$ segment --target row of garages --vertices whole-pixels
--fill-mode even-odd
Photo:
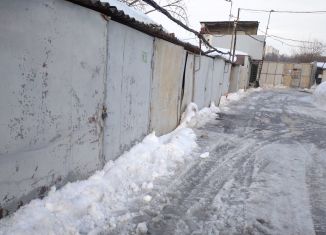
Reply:
[[[153,131],[159,136],[171,131],[178,125],[183,111],[188,103],[195,102],[199,108],[209,106],[211,102],[218,103],[221,96],[229,91],[232,66],[221,57],[214,58],[194,53],[181,46],[142,32],[104,17],[101,13],[63,0],[50,0],[45,3],[41,0],[22,1],[15,0],[0,2],[0,56],[1,68],[0,105],[1,109],[0,122],[0,200],[1,217],[34,198],[44,196],[52,185],[61,186],[67,182],[86,178],[96,170],[102,168],[105,163],[116,158],[145,136]],[[237,81],[244,83],[235,87],[242,88],[245,83],[235,72]]]

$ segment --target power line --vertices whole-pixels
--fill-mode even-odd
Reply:
[[[271,39],[282,43],[283,44],[288,46],[291,47],[306,49],[314,49],[313,47],[309,47],[297,45],[290,44],[282,40],[276,38],[270,37]],[[322,48],[326,48],[326,46],[322,46]]]
[[[242,27],[237,26],[237,29],[239,29],[243,31],[246,35],[255,40],[261,43],[262,43],[266,42],[258,39],[246,32],[246,29],[240,28]]]
[[[326,10],[310,11],[298,11],[282,10],[273,10],[257,9],[241,8],[240,9],[242,10],[254,12],[266,12],[281,13],[298,14],[325,14],[326,12]]]
[[[281,43],[291,47],[306,48],[311,49],[313,48],[309,47],[297,45],[290,44],[284,41],[285,40],[295,42],[302,43],[306,43],[313,44],[316,42],[308,41],[300,40],[289,38],[282,37],[274,35],[267,34],[269,35],[266,36],[273,40],[281,42]],[[260,32],[265,33],[264,31],[260,30],[259,30]],[[321,46],[324,48],[326,48],[326,46]]]
[[[313,44],[316,42],[308,41],[298,40],[296,39],[286,38],[274,35],[268,35],[268,37],[276,38],[289,41],[303,43]]]
[[[210,48],[214,51],[218,52],[220,54],[229,54],[231,53],[226,53],[219,50],[218,50],[209,43],[202,34],[193,29],[189,27],[179,20],[178,20],[174,17],[165,9],[152,0],[142,0],[146,3],[155,9],[163,14],[171,20],[186,30],[196,35],[206,46]]]
[[[267,37],[270,37],[280,39],[294,42],[305,43],[314,44],[315,42],[310,41],[300,40],[289,38],[279,36],[270,34],[268,34]],[[259,29],[260,32],[265,34],[265,31]]]

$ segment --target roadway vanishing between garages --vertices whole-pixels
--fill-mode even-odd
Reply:
[[[210,152],[210,156],[204,159],[198,158],[190,164],[172,179],[162,180],[154,195],[150,205],[143,206],[141,215],[132,219],[132,223],[146,222],[148,229],[147,234],[293,234],[326,234],[326,111],[317,108],[313,103],[312,95],[308,93],[287,89],[279,90],[263,90],[259,92],[254,92],[238,102],[233,103],[224,108],[216,120],[211,121],[204,126],[195,130],[198,137],[197,141],[200,148],[195,154]],[[111,232],[128,233],[128,226],[124,223]]]

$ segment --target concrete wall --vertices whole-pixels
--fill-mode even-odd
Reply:
[[[237,35],[236,51],[237,50],[238,50],[246,53],[250,55],[250,57],[254,60],[261,60],[262,58],[263,48],[264,36],[262,35],[252,35],[252,37],[251,37],[247,35]],[[232,35],[218,36],[217,37],[212,35],[211,37],[210,35],[210,41],[213,46],[223,48],[231,48],[231,41]]]
[[[127,150],[137,141],[143,138],[149,131],[149,122],[150,102],[152,71],[153,44],[154,38],[140,32],[131,28],[112,21],[108,22],[108,56],[106,102],[107,112],[108,116],[105,121],[104,142],[104,152],[106,161],[114,159]]]
[[[154,42],[154,53],[152,86],[151,103],[150,130],[155,131],[158,136],[172,131],[178,124],[180,116],[181,96],[181,90],[186,54],[185,50],[181,47],[160,39],[156,38]]]
[[[281,85],[296,88],[309,88],[314,82],[314,73],[315,69],[313,64],[308,63],[304,64],[295,64],[289,63],[273,62],[265,61],[262,68],[261,76],[260,81],[260,85],[264,87],[278,86]]]
[[[227,93],[231,68],[223,59],[196,55],[187,52],[181,47],[160,39],[154,38],[118,23],[105,20],[99,13],[63,0],[31,0],[27,1],[11,0],[0,1],[0,70],[1,74],[0,99],[0,218],[32,199],[44,196],[52,185],[61,186],[67,182],[85,178],[105,164],[109,160],[114,159],[151,131],[155,130],[159,136],[171,131],[179,124],[180,116],[189,102],[194,101],[202,108],[209,105],[211,101],[218,102],[221,95]]]
[[[50,185],[61,185],[66,182],[86,177],[95,170],[104,166],[101,152],[102,140],[101,112],[104,99],[104,86],[106,63],[106,22],[98,13],[62,0],[31,0],[27,1],[11,0],[2,0],[0,4],[0,71],[1,76],[0,107],[1,111],[0,120],[0,183],[0,217],[33,198],[44,195]]]

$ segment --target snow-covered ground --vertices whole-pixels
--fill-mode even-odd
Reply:
[[[326,82],[323,82],[317,86],[314,91],[314,99],[317,105],[322,108],[325,109],[326,109]]]
[[[218,118],[195,130],[198,137],[197,142],[201,153],[207,153],[204,158],[196,161],[167,187],[165,191],[160,193],[146,211],[147,215],[155,214],[146,218],[146,222],[151,234],[326,234],[326,228],[326,116],[326,112],[317,108],[314,103],[314,97],[310,94],[288,89],[264,89],[259,92],[254,92],[240,101],[236,102],[241,96],[241,92],[223,98],[228,105],[222,105]]]
[[[223,97],[219,109],[213,105],[200,111],[195,104],[190,104],[182,118],[182,124],[170,134],[160,137],[150,134],[141,142],[114,162],[108,163],[103,170],[98,172],[87,180],[69,184],[56,192],[54,188],[49,196],[41,200],[35,200],[11,216],[0,221],[0,234],[189,234],[326,234],[326,111],[315,106],[315,95],[288,89],[257,89],[246,92],[242,91]]]

